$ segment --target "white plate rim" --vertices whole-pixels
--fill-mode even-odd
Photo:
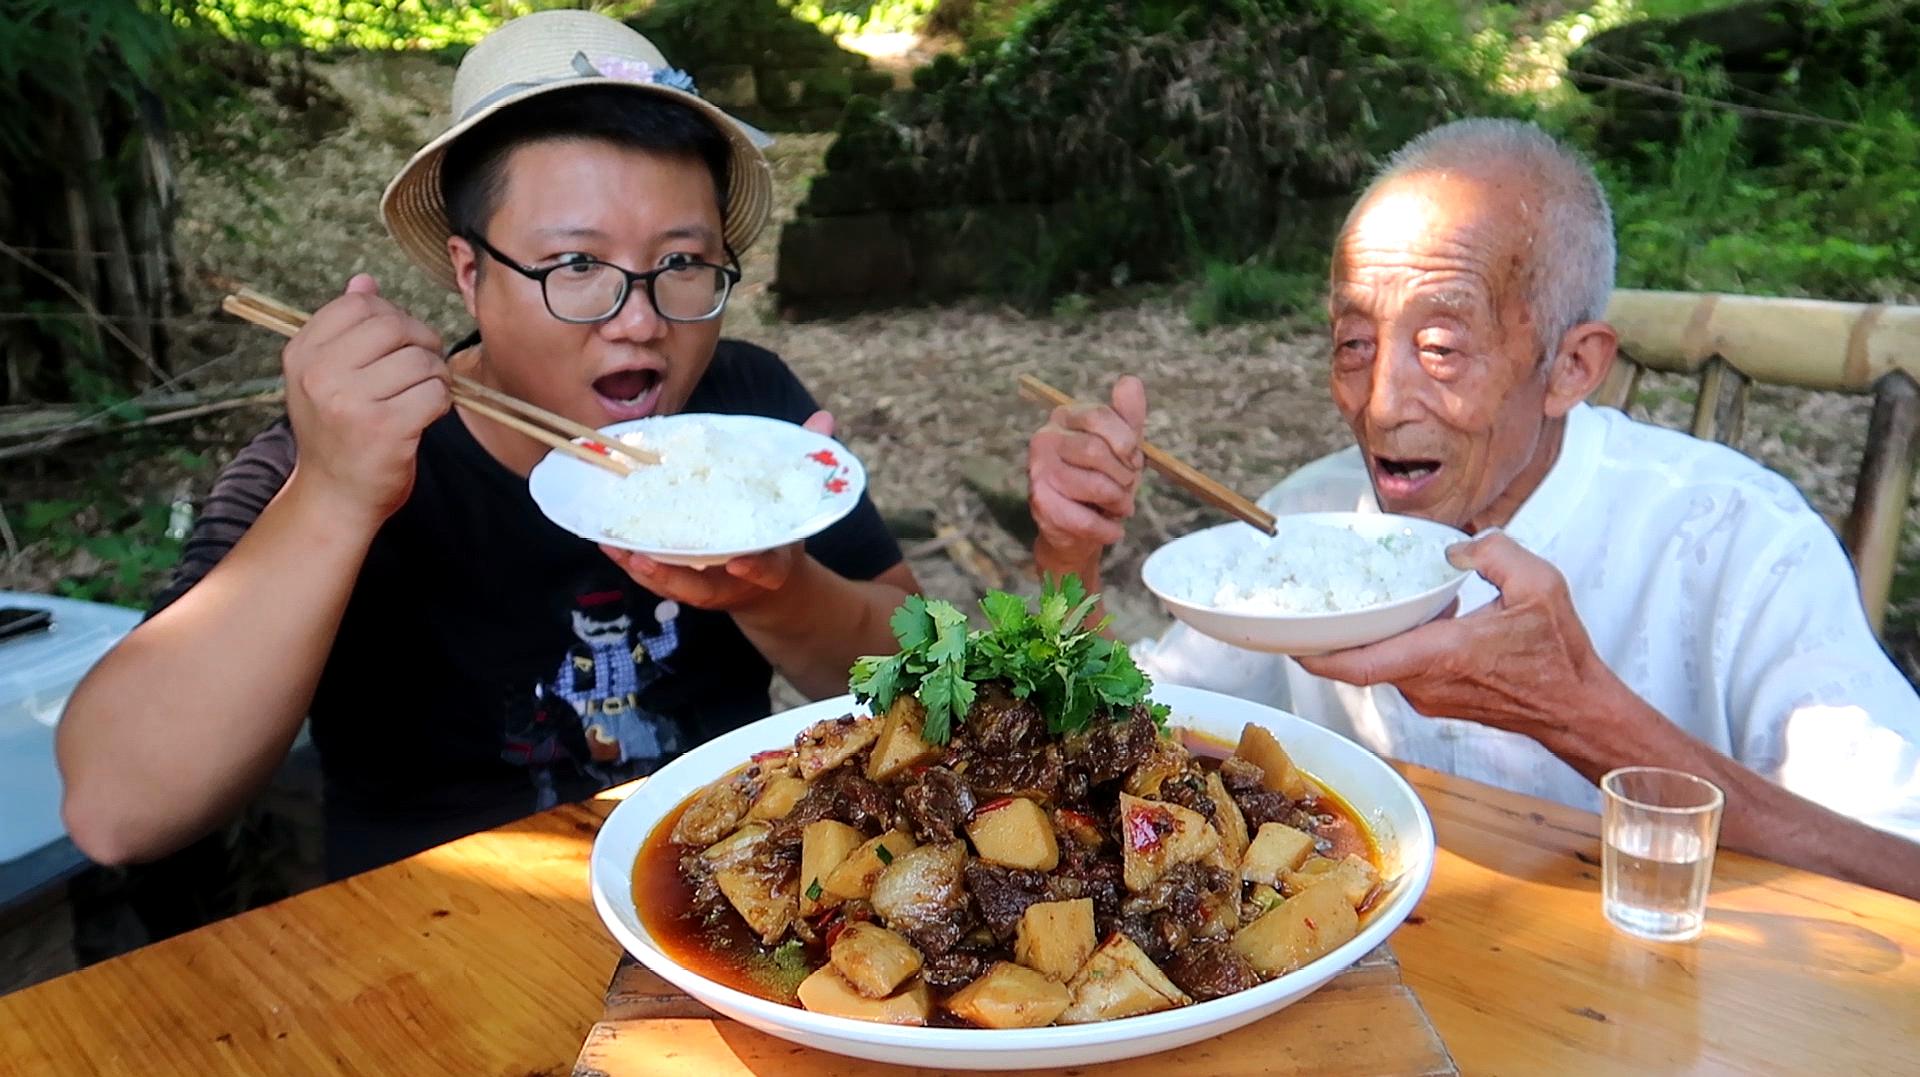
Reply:
[[[643,554],[664,564],[703,567],[803,541],[837,524],[857,507],[867,488],[867,475],[862,461],[843,442],[782,419],[762,415],[697,412],[683,412],[624,421],[599,428],[598,432],[613,441],[623,434],[661,424],[673,424],[683,420],[704,421],[723,428],[735,424],[775,431],[777,436],[812,443],[814,452],[823,449],[833,453],[848,488],[828,495],[821,508],[790,533],[775,541],[741,548],[699,549],[643,546],[601,530],[576,525],[571,508],[581,481],[617,481],[601,471],[557,449],[549,451],[529,474],[527,489],[544,516],[563,530],[597,544]],[[566,493],[552,489],[555,483],[566,483]],[[797,443],[803,454],[809,450]]]

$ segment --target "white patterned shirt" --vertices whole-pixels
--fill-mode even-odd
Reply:
[[[1920,698],[1884,653],[1865,618],[1851,564],[1830,528],[1787,480],[1731,449],[1583,404],[1569,414],[1560,454],[1547,476],[1503,530],[1522,546],[1553,564],[1567,580],[1575,608],[1599,656],[1638,696],[1696,738],[1794,792],[1877,827],[1920,841]],[[1597,788],[1531,738],[1466,721],[1422,716],[1391,686],[1357,687],[1311,676],[1290,659],[1236,649],[1177,623],[1160,638],[1135,648],[1144,668],[1157,679],[1220,691],[1281,707],[1340,732],[1383,755],[1590,810],[1600,806]],[[1307,464],[1267,493],[1260,503],[1271,512],[1379,511],[1357,447]],[[1472,612],[1498,596],[1493,586],[1474,574],[1460,591],[1461,613]]]

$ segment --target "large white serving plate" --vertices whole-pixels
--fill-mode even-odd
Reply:
[[[529,489],[535,503],[549,519],[574,534],[602,545],[640,552],[664,564],[702,568],[808,539],[846,516],[857,505],[867,485],[862,462],[840,442],[786,421],[761,416],[686,413],[639,419],[607,426],[598,431],[611,441],[631,432],[663,432],[680,423],[701,423],[726,434],[764,447],[782,460],[807,461],[819,468],[824,491],[818,509],[793,530],[747,547],[664,547],[643,545],[608,533],[605,523],[617,502],[620,476],[555,449],[530,472]]]
[[[1021,1030],[986,1030],[887,1026],[808,1012],[720,985],[679,965],[656,946],[635,908],[630,882],[635,857],[655,828],[682,800],[761,750],[790,746],[795,734],[815,721],[856,711],[851,696],[826,700],[773,716],[716,739],[665,766],[612,812],[595,841],[590,866],[593,902],[612,934],[644,965],[713,1009],[760,1031],[806,1046],[863,1059],[938,1068],[989,1070],[1090,1064],[1159,1052],[1212,1037],[1272,1014],[1314,990],[1386,939],[1412,910],[1430,880],[1435,846],[1430,818],[1412,788],[1385,761],[1341,736],[1293,715],[1233,697],[1177,686],[1162,686],[1153,697],[1173,709],[1172,723],[1234,742],[1247,721],[1267,726],[1299,765],[1347,800],[1374,834],[1381,849],[1386,890],[1355,939],[1302,968],[1235,995],[1170,1011],[1096,1024]]]
[[[1249,524],[1234,522],[1190,533],[1160,547],[1141,565],[1142,580],[1174,617],[1204,634],[1243,649],[1290,655],[1316,655],[1378,642],[1433,620],[1455,598],[1470,572],[1452,569],[1444,582],[1426,591],[1391,602],[1346,611],[1303,614],[1261,613],[1219,608],[1186,597],[1178,583],[1187,564],[1209,562],[1272,540]],[[1406,532],[1442,551],[1453,543],[1468,541],[1469,536],[1451,527],[1418,518],[1380,513],[1316,512],[1281,517],[1282,539],[1286,521],[1300,521],[1347,528],[1368,539]]]

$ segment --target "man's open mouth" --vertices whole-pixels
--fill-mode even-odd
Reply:
[[[1375,491],[1384,509],[1394,512],[1402,512],[1421,507],[1427,499],[1423,495],[1433,487],[1433,481],[1442,468],[1441,461],[1430,458],[1376,456],[1372,456]]]
[[[619,403],[630,404],[636,403],[660,382],[660,372],[653,370],[625,370],[601,377],[593,383],[594,390],[603,397]]]
[[[1416,458],[1393,458],[1375,455],[1376,470],[1382,475],[1410,482],[1418,482],[1430,476],[1439,470],[1440,464],[1439,460]]]
[[[645,417],[653,412],[663,381],[663,373],[655,369],[630,369],[613,372],[596,379],[592,384],[592,389],[599,398],[612,423]]]

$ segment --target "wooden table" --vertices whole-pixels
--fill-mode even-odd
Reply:
[[[343,881],[0,999],[0,1074],[338,1072],[518,1076],[569,1073],[618,953],[587,898],[587,854],[610,799],[563,808]],[[1719,857],[1706,936],[1694,945],[1649,945],[1614,933],[1600,916],[1597,820],[1592,815],[1408,767],[1435,819],[1441,850],[1430,891],[1391,945],[1463,1072],[1479,1074],[1666,1073],[1688,1071],[1863,1074],[1913,1072],[1920,1063],[1920,904],[1735,854]],[[782,1050],[769,1072],[791,1077],[832,1073],[833,1057]]]

